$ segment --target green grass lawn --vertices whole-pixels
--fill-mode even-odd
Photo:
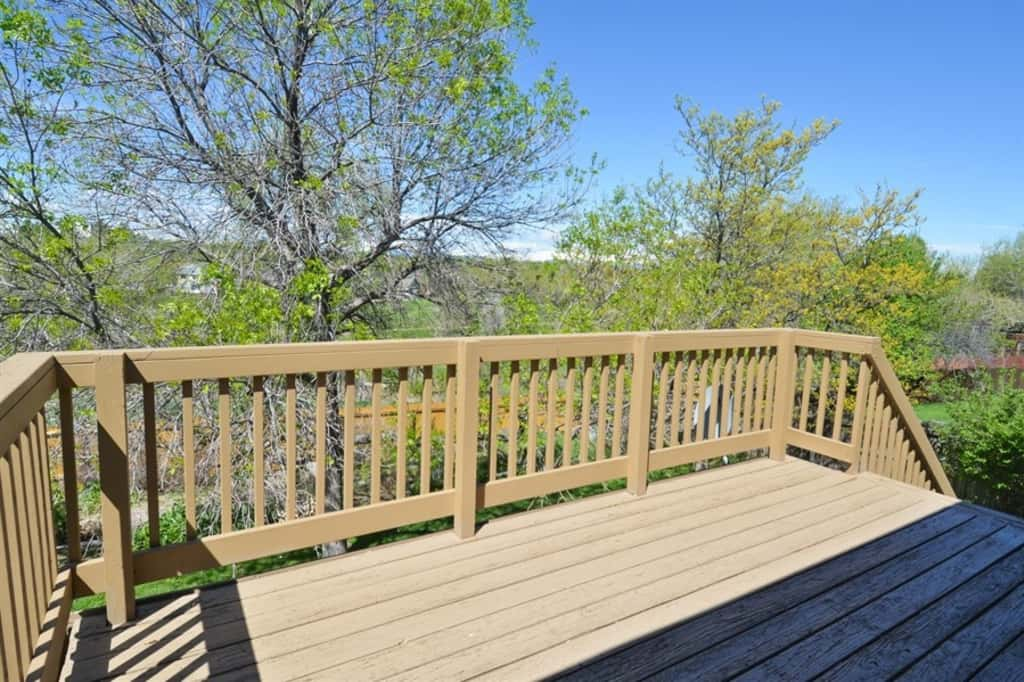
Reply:
[[[914,409],[919,419],[923,421],[928,421],[941,422],[948,421],[949,417],[946,403],[928,403],[915,405]]]

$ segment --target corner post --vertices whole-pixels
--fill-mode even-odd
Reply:
[[[642,495],[646,493],[649,467],[651,415],[651,396],[653,388],[652,372],[651,334],[639,334],[634,338],[631,396],[627,458],[627,490],[634,495]]]
[[[787,433],[792,424],[793,414],[793,399],[795,387],[795,332],[791,329],[783,329],[779,331],[778,350],[778,360],[776,367],[775,393],[773,400],[772,429],[769,452],[772,460],[785,460],[787,444]]]
[[[459,538],[470,538],[475,534],[477,495],[477,440],[479,413],[479,351],[477,341],[459,341],[456,376],[458,408],[456,425],[454,531]]]
[[[104,539],[103,546],[107,618],[111,625],[120,625],[134,619],[135,609],[128,454],[127,421],[125,395],[125,355],[118,353],[104,353],[99,356],[96,365],[96,403],[98,434],[99,468],[102,498],[101,503],[101,515]]]

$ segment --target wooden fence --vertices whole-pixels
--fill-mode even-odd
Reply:
[[[850,472],[868,471],[950,495],[954,493],[877,339],[785,329],[443,339],[139,350],[19,355],[0,365],[0,577],[3,668],[11,679],[26,675],[49,679],[55,673],[72,596],[105,592],[109,622],[117,624],[133,619],[135,584],[449,516],[459,537],[473,536],[479,509],[624,477],[629,492],[644,494],[650,472],[732,454],[762,450],[779,459],[791,448],[815,452],[847,465]],[[161,547],[156,464],[160,447],[154,397],[158,389],[180,395],[187,542]],[[103,557],[82,561],[78,537],[76,443],[72,420],[78,390],[95,390],[102,509]],[[197,529],[193,399],[202,386],[216,393],[221,532],[203,537]],[[264,457],[269,406],[282,405],[287,492],[284,519],[272,523],[263,515]],[[59,417],[69,567],[58,572],[53,536],[45,415],[50,398]],[[130,514],[129,427],[141,428],[151,549],[133,552]],[[241,449],[256,500],[253,524],[235,528],[231,494]],[[314,465],[311,512],[298,513],[299,461],[308,457]],[[316,401],[313,424],[299,424],[298,386],[310,386]],[[139,425],[127,417],[126,390],[141,385],[143,417]],[[340,461],[330,462],[328,430],[338,406]],[[333,504],[326,491],[329,466],[341,468],[340,497]],[[366,462],[356,461],[356,432],[365,433],[366,409],[370,420]],[[245,414],[243,430],[232,419]]]

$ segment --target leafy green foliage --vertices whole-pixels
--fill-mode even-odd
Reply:
[[[988,386],[964,392],[960,398],[947,406],[949,417],[939,428],[941,452],[954,480],[967,483],[980,502],[1019,515],[1024,515],[1024,390]]]

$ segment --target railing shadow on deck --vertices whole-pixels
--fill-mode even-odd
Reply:
[[[134,679],[145,680],[165,673],[162,666],[173,661],[176,665],[173,675],[175,679],[209,678],[230,671],[253,666],[256,662],[237,581],[230,581],[139,600],[136,606],[138,618],[147,620],[145,624],[132,623],[119,627],[91,625],[105,622],[105,611],[100,608],[83,613],[83,628],[88,627],[89,631],[80,634],[66,666],[67,680],[71,682],[104,679],[134,671]],[[225,641],[231,642],[231,654],[228,658],[221,649]],[[212,603],[206,598],[210,594],[216,594],[216,601]],[[259,679],[258,673],[253,672],[249,679]],[[191,611],[193,616],[183,619]]]
[[[559,681],[729,679],[740,676],[766,680],[782,669],[790,679],[888,679],[923,661],[948,639],[1020,585],[1020,576],[1005,578],[1006,585],[983,584],[979,577],[1017,573],[1010,568],[1024,553],[1024,520],[960,502],[706,611],[691,615],[596,655],[548,678]],[[896,655],[878,656],[871,648],[920,612],[943,606],[940,602],[957,589],[983,591],[985,596],[972,600],[970,610],[961,607],[937,627],[904,629]],[[1024,616],[1018,615],[998,641],[985,642],[989,651],[978,654],[973,676],[1019,637],[1024,637]],[[882,622],[877,631],[859,639],[844,636],[842,627],[827,631],[828,626],[850,622],[860,614],[859,635]]]

